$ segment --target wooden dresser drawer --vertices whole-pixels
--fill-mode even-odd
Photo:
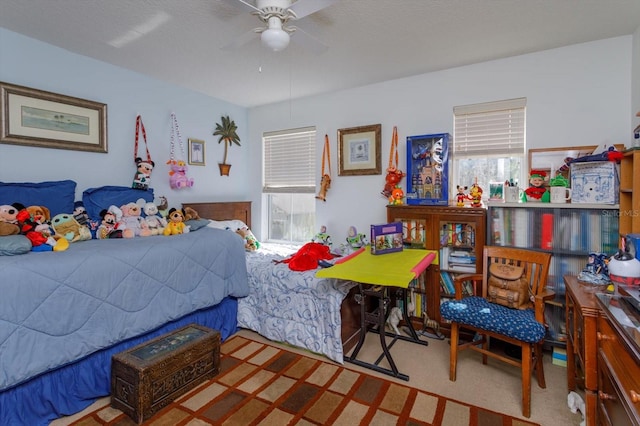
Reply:
[[[635,359],[630,355],[614,329],[607,318],[599,317],[598,324],[598,418],[602,424],[621,425],[640,425],[640,367]]]

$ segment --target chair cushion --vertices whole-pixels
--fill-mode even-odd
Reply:
[[[545,327],[535,319],[535,312],[531,309],[519,310],[491,303],[482,297],[473,296],[464,298],[459,301],[453,300],[445,302],[440,305],[441,316],[445,319],[454,322],[505,335],[518,340],[531,343],[539,342],[545,335]]]

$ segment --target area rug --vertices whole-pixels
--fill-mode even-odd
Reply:
[[[331,362],[319,360],[235,335],[221,346],[221,373],[175,401],[145,423],[152,425],[243,425],[348,425],[424,425],[523,426],[536,424],[412,388],[384,379],[352,370]],[[107,398],[103,404],[71,424],[78,426],[101,425],[134,425],[134,421],[122,412],[111,407]]]

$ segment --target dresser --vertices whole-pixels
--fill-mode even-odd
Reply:
[[[597,321],[600,313],[595,293],[599,286],[579,282],[576,276],[565,275],[564,279],[565,285],[566,306],[567,354],[567,378],[569,391],[580,388],[585,390],[585,410],[586,426],[597,425],[596,416],[598,392],[597,347]]]
[[[625,302],[621,296],[599,293],[596,297],[601,313],[597,320],[598,363],[598,391],[597,418],[598,424],[609,426],[640,425],[640,313]],[[638,288],[634,288],[633,292],[638,292]],[[624,294],[624,290],[620,290],[620,294]]]

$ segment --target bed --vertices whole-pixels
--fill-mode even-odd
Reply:
[[[49,253],[30,252],[13,256],[0,256],[0,394],[0,425],[45,425],[55,418],[81,411],[96,399],[109,394],[111,356],[137,344],[187,324],[196,323],[219,330],[223,340],[237,331],[237,300],[249,294],[244,244],[236,235],[224,230],[206,227],[183,235],[140,237],[129,239],[92,240],[72,242],[66,251]],[[114,188],[119,197],[130,188]],[[0,187],[0,204],[5,199]]]
[[[343,356],[358,340],[360,329],[360,308],[352,295],[358,290],[353,282],[333,279],[320,279],[315,277],[316,270],[300,272],[292,271],[286,264],[273,262],[285,258],[295,250],[284,250],[275,245],[262,244],[259,250],[246,253],[246,259],[250,292],[248,297],[238,300],[238,327],[252,330],[271,340],[283,342],[321,354],[339,363],[343,363]],[[238,202],[236,203],[202,203],[184,204],[197,211],[200,217],[212,219],[226,209],[227,218],[240,218],[240,221],[214,220],[209,226],[221,228],[235,228],[244,224],[251,226],[250,202]]]

